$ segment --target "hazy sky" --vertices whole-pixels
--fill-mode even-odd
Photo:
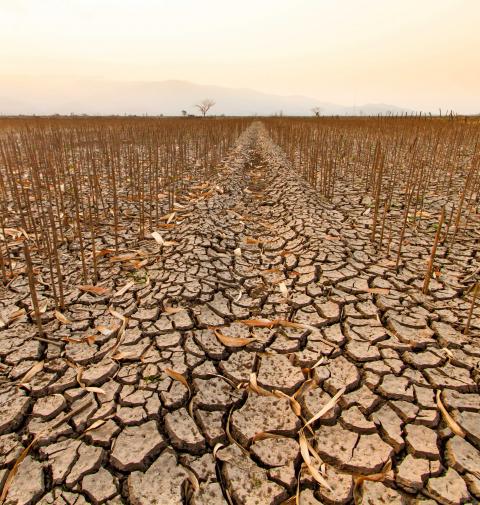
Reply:
[[[371,102],[382,102],[424,110],[453,108],[459,112],[480,112],[480,0],[243,0],[239,1],[225,0],[0,0],[0,76],[31,76],[33,82],[37,76],[67,76],[122,80],[155,80],[178,79],[207,84],[253,88],[261,91],[285,94],[302,94],[347,105]]]

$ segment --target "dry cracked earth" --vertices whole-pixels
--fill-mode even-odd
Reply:
[[[19,324],[1,330],[0,481],[4,482],[22,453],[26,455],[9,487],[5,504],[127,504],[264,505],[298,500],[299,504],[449,504],[476,503],[480,495],[480,399],[478,388],[479,339],[463,335],[443,318],[445,310],[453,317],[438,288],[436,297],[426,297],[393,269],[391,260],[379,258],[369,240],[369,228],[346,229],[347,214],[320,200],[314,190],[289,169],[284,156],[258,122],[244,132],[220,170],[213,197],[192,204],[184,220],[164,236],[176,246],[165,249],[148,267],[148,285],[134,285],[117,299],[80,293],[69,305],[70,326],[56,326],[45,342],[32,338],[33,325]],[[81,339],[98,326],[116,327],[91,343]],[[437,396],[461,430],[456,435],[438,408]],[[307,439],[306,459],[324,484],[318,483],[304,462],[299,442]],[[22,388],[25,375],[37,361],[45,364]],[[306,428],[301,428],[335,397],[337,402]]]

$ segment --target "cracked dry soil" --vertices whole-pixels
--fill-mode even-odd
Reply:
[[[120,331],[118,319],[108,311],[110,300],[92,296],[90,303],[71,302],[74,323],[71,336],[86,336],[92,323],[117,324],[117,331],[92,344],[60,341],[62,329],[51,335],[58,345],[25,338],[18,326],[0,331],[3,381],[0,393],[0,481],[5,483],[9,470],[34,436],[35,443],[19,467],[4,503],[9,505],[46,504],[218,505],[223,504],[250,505],[277,504],[299,495],[299,504],[449,504],[476,503],[480,495],[480,401],[477,370],[480,351],[478,338],[464,336],[441,318],[442,302],[422,295],[392,267],[392,261],[378,256],[369,240],[370,229],[346,226],[347,212],[321,200],[313,189],[290,169],[281,150],[273,143],[262,124],[256,122],[243,133],[219,172],[214,196],[192,204],[187,217],[164,236],[176,244],[148,266],[149,286],[131,289],[113,303],[115,311],[129,318],[112,354],[112,345]],[[302,461],[298,430],[342,389],[338,402],[304,432],[319,460],[311,459],[329,487],[317,483]],[[444,406],[461,426],[466,437],[453,434],[436,405],[437,390]],[[17,387],[18,379],[39,359],[45,367],[30,380],[29,390]],[[360,479],[378,473],[380,480]],[[296,396],[299,412],[288,397]]]

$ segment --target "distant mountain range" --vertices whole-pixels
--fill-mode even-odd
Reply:
[[[320,107],[322,115],[371,115],[393,113],[411,112],[411,110],[387,104],[367,104],[355,106],[344,106],[298,95],[281,96],[243,88],[232,88],[210,85],[202,85],[184,81],[172,80],[156,82],[126,82],[85,79],[33,78],[0,78],[0,114],[35,114],[39,115],[62,114],[78,114],[101,115],[119,114],[178,115],[184,110],[191,114],[198,114],[195,104],[206,98],[212,98],[216,103],[210,114],[241,115],[312,115],[312,107]]]

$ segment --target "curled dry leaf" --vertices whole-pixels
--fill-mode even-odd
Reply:
[[[88,432],[96,429],[106,423],[106,419],[98,419],[87,428],[85,430],[83,433],[84,434]]]
[[[166,306],[164,309],[163,314],[170,314],[170,315],[178,313],[187,310],[183,307],[172,307]]]
[[[98,257],[102,257],[111,254],[115,252],[115,249],[111,249],[107,248],[105,249],[103,249],[97,252],[96,252],[95,256]]]
[[[296,400],[294,396],[289,396],[285,393],[279,390],[274,390],[273,392],[276,397],[287,399],[289,402],[293,412],[299,417],[301,416],[301,407],[297,400]]]
[[[274,324],[274,322],[270,320],[266,319],[251,319],[249,320],[238,320],[237,322],[244,324],[251,327],[261,327],[272,328]]]
[[[78,288],[81,291],[100,296],[101,295],[108,293],[110,290],[107,288],[99,286],[87,285],[79,285]]]
[[[290,438],[288,437],[280,434],[263,431],[263,432],[256,433],[252,438],[252,443],[263,440],[267,439],[271,439]]]
[[[466,433],[461,427],[450,415],[443,404],[441,398],[441,391],[437,389],[436,398],[437,406],[442,414],[443,418],[453,433],[465,439]]]
[[[291,328],[301,329],[305,329],[305,325],[301,323],[297,323],[283,319],[275,319],[274,322],[275,326],[279,326]]]
[[[120,351],[113,354],[112,354],[111,358],[114,360],[119,361],[133,359],[137,358],[138,354],[134,352],[133,352]]]
[[[233,436],[231,434],[230,428],[230,424],[231,416],[234,410],[235,406],[231,406],[227,419],[225,431],[228,439],[230,443],[235,445],[245,454],[249,455],[249,453],[241,444],[237,442]]]
[[[325,356],[322,356],[311,368],[312,370],[321,365],[325,364],[327,360],[326,360]]]
[[[448,360],[450,360],[454,358],[452,351],[445,347],[443,348],[441,348],[441,350],[446,356]]]
[[[29,445],[22,451],[20,455],[15,462],[14,465],[8,474],[7,478],[4,484],[0,498],[0,503],[3,504],[7,496],[15,476],[21,463],[27,456],[32,448],[36,443],[41,436],[43,436],[43,431],[35,436]]]
[[[98,387],[88,386],[89,387],[85,387],[85,390],[89,392],[100,394],[106,394],[104,390],[102,388]]]
[[[392,468],[392,463],[389,459],[385,464],[381,471],[378,473],[367,475],[353,475],[354,483],[355,481],[355,486],[359,486],[365,481],[373,481],[375,482],[384,481]]]
[[[65,315],[60,312],[56,310],[54,313],[57,320],[63,324],[71,324],[71,322]]]
[[[22,308],[22,309],[17,310],[9,314],[7,322],[10,324],[11,323],[20,318],[26,314],[26,310]]]
[[[230,337],[223,334],[215,328],[214,332],[219,341],[224,345],[228,347],[243,347],[251,343],[257,339],[252,337],[246,338],[240,338]]]
[[[130,281],[117,291],[115,292],[113,296],[115,297],[119,297],[125,294],[135,283],[134,281]]]
[[[234,255],[237,257],[241,257],[242,256],[242,252],[241,248],[236,248],[234,251]]]
[[[213,457],[216,458],[217,453],[223,446],[224,448],[224,444],[220,443],[218,443],[214,446],[213,451]]]
[[[85,388],[85,384],[82,380],[84,369],[82,366],[78,366],[77,364],[77,370],[76,379],[81,388]]]
[[[280,503],[280,505],[292,505],[296,504],[298,505],[297,497],[294,495]]]
[[[210,373],[205,375],[208,377],[218,377],[226,381],[232,388],[237,389],[237,386],[233,381],[226,377],[220,374],[216,374]]]
[[[274,268],[270,268],[262,271],[261,273],[264,274],[280,273],[283,271],[280,268],[276,267]]]
[[[24,384],[28,382],[38,373],[43,370],[44,366],[44,361],[41,361],[34,364],[21,379],[22,384]]]
[[[200,489],[200,485],[198,480],[196,476],[192,470],[185,466],[183,466],[183,468],[186,472],[188,476],[188,480],[192,486],[193,492],[195,495]]]
[[[248,386],[249,390],[254,392],[262,396],[276,396],[271,392],[263,388],[257,384],[256,373],[252,372],[250,375],[249,385]]]
[[[100,325],[95,327],[95,329],[100,333],[105,336],[110,336],[115,332],[117,328],[103,325]]]
[[[288,290],[286,286],[285,282],[281,281],[278,285],[280,291],[283,297],[287,299],[289,295]]]
[[[314,466],[311,458],[309,448],[309,444],[302,429],[299,433],[299,439],[300,451],[305,464],[308,470],[311,475],[317,482],[325,487],[330,491],[333,492],[332,488],[330,487],[328,483],[320,473],[318,469]]]
[[[180,382],[188,389],[189,393],[190,394],[191,394],[191,390],[189,385],[186,379],[183,375],[176,371],[169,368],[166,368],[164,371],[169,377]]]
[[[155,232],[153,232],[152,231],[151,236],[159,245],[164,245],[165,243],[164,239],[163,238],[160,234],[161,233]]]
[[[137,258],[137,253],[127,253],[120,255],[116,256],[112,256],[109,260],[111,262],[124,262],[133,260]]]
[[[366,293],[377,294],[389,294],[390,290],[391,289],[385,288],[369,288],[365,290]]]
[[[303,394],[314,386],[315,382],[313,379],[309,379],[305,381],[301,384],[301,385],[295,392],[293,395],[294,398],[301,398]]]
[[[113,316],[121,320],[121,321],[125,323],[127,319],[124,315],[113,309],[114,308],[110,306],[109,309],[109,313]]]
[[[304,428],[310,425],[314,422],[319,419],[326,413],[332,409],[336,404],[341,396],[345,393],[345,388],[342,388],[318,411],[304,426]]]

